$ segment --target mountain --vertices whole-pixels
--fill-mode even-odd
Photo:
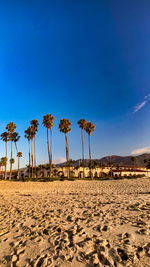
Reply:
[[[101,162],[105,164],[105,165],[109,165],[110,162],[116,164],[114,165],[127,166],[134,166],[132,165],[141,166],[146,166],[146,164],[144,162],[145,159],[150,160],[150,154],[141,154],[143,155],[134,156],[135,160],[134,162],[132,159],[133,156],[118,156],[116,155],[108,156],[98,159],[91,159],[97,162]],[[79,166],[81,159],[74,161],[73,166]],[[85,159],[85,165],[88,164],[89,160],[87,159]],[[62,166],[66,164],[64,163],[60,164],[58,164],[58,166]]]
[[[133,156],[119,156],[115,155],[109,156],[104,157],[98,160],[98,162],[101,162],[107,165],[108,164],[110,163],[108,162],[112,162],[116,164],[116,165],[131,166],[135,165],[138,166],[145,166],[146,164],[144,162],[145,159],[150,160],[150,154],[141,154],[143,155],[134,156],[135,160],[134,162],[132,159]]]

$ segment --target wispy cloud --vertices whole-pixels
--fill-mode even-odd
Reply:
[[[134,150],[131,152],[131,155],[138,155],[146,153],[150,153],[150,145],[149,147],[141,148]]]
[[[144,101],[138,104],[134,107],[134,112],[132,113],[136,113],[137,112],[145,106],[148,101],[146,100],[144,100]]]
[[[149,100],[150,96],[150,93],[143,98],[146,99],[148,98]]]
[[[135,113],[142,109],[148,102],[150,99],[150,94],[149,94],[145,96],[142,102],[137,104],[134,108],[133,114],[134,113]]]

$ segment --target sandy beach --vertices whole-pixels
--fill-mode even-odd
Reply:
[[[0,266],[20,266],[18,267],[29,266],[75,267],[110,266],[150,266],[150,178],[131,179],[102,181],[69,181],[42,183],[34,182],[0,182]]]

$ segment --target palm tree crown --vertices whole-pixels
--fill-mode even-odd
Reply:
[[[8,132],[4,132],[0,135],[1,139],[2,140],[5,142],[8,142],[9,140],[9,133]]]
[[[61,119],[60,121],[59,128],[60,132],[62,132],[66,134],[71,131],[70,125],[71,127],[72,123],[67,119]]]
[[[2,167],[3,165],[4,167],[7,163],[7,158],[6,157],[2,157],[1,160]]]
[[[38,120],[36,119],[34,119],[30,121],[32,127],[33,126],[35,129],[35,131],[37,131],[39,124]]]
[[[13,123],[13,122],[9,122],[11,123],[7,124],[6,128],[11,135],[15,130],[16,128],[16,124]],[[10,137],[11,139],[11,136]]]
[[[25,138],[29,139],[28,140],[28,141],[32,139],[33,139],[34,135],[34,130],[32,126],[29,126],[27,130],[25,130]]]
[[[93,123],[89,122],[88,121],[86,128],[85,129],[88,134],[91,135],[92,131],[93,133],[95,129],[95,125]]]
[[[87,127],[87,121],[84,119],[80,119],[78,122],[79,127],[83,130]]]
[[[10,158],[10,163],[13,164],[15,163],[15,161],[13,157],[11,160]]]
[[[17,157],[22,157],[22,152],[18,152],[17,155]]]
[[[55,117],[54,116],[50,114],[47,114],[43,116],[43,124],[46,128],[51,129],[53,126],[53,122],[55,119]]]
[[[20,137],[18,133],[17,132],[13,132],[12,137],[12,141],[15,143],[19,141]]]

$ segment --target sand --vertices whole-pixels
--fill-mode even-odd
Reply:
[[[42,266],[69,267],[112,266],[150,266],[150,178],[136,179],[132,179],[104,181],[69,181],[42,183],[26,182],[0,182],[0,266],[17,266],[21,267],[34,266],[38,267]]]

